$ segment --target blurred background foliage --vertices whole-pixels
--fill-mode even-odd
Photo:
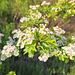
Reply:
[[[15,58],[13,55],[13,57],[8,59],[4,62],[2,63],[4,64],[0,65],[0,75],[5,75],[9,73],[9,71],[13,70],[14,71],[15,71],[17,75],[75,75],[75,63],[74,61],[70,61],[66,64],[65,62],[58,60],[58,58],[54,57],[50,58],[46,63],[41,62],[36,58],[38,57],[36,57],[32,59],[28,58],[27,56],[23,55],[23,56],[19,58]],[[4,44],[5,46],[5,41],[8,40],[8,36],[10,36],[12,30],[16,28],[19,28],[20,23],[19,21],[21,17],[26,15],[29,8],[29,4],[30,5],[42,4],[40,3],[44,0],[0,0],[0,32],[4,34],[5,36],[6,37],[2,38],[3,42],[3,44],[0,44],[0,46],[1,50]],[[50,1],[52,5],[54,1],[55,2],[58,0],[45,0],[49,2]],[[54,23],[53,20],[52,22]]]

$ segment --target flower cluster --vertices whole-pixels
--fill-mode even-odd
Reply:
[[[61,50],[56,50],[55,53],[52,54],[55,55],[57,57],[58,55],[59,60],[63,60],[61,61],[67,60],[65,62],[67,63],[68,62],[68,58],[67,54],[65,50],[63,50],[59,49]]]
[[[75,55],[75,43],[73,44],[70,43],[69,46],[65,46],[61,48],[64,50],[65,50],[71,60],[72,60]]]
[[[37,58],[41,61],[42,61],[46,62],[50,56],[49,57],[49,53],[44,53],[42,57],[40,56]]]
[[[14,34],[13,37],[13,39],[21,37],[23,34],[24,33],[20,30],[15,29],[15,30],[12,31],[12,34]]]
[[[3,61],[8,58],[12,56],[12,55],[17,56],[19,55],[19,52],[15,46],[16,45],[11,46],[13,45],[8,44],[4,46],[2,51],[1,52],[1,60]]]
[[[30,11],[31,19],[33,19],[34,21],[35,18],[40,19],[42,15],[37,9],[36,12],[33,12],[31,9]]]
[[[26,32],[24,33],[21,30],[15,30],[11,32],[14,34],[13,37],[14,40],[15,38],[19,38],[16,46],[20,46],[20,48],[24,48],[24,46],[25,44],[32,44],[33,39],[34,40],[34,36],[33,33],[35,33],[36,30],[40,33],[45,35],[50,33],[51,34],[52,32],[50,32],[48,28],[45,28],[46,24],[45,25],[44,24],[40,24],[40,28],[35,27],[35,28],[31,28],[29,27],[26,29]],[[15,33],[15,34],[14,33]]]
[[[14,33],[15,33],[13,37],[13,38],[18,38],[18,41],[16,46],[20,46],[21,49],[24,48],[25,43],[26,44],[32,44],[32,43],[34,39],[34,35],[32,35],[28,33],[24,33],[20,30],[15,30],[11,32]],[[17,32],[16,33],[16,31],[17,31]],[[15,36],[16,37],[14,37],[14,36]]]
[[[60,47],[65,45],[66,37],[65,37],[61,34],[65,34],[65,31],[60,28],[57,26],[55,27],[53,27],[53,29],[54,31],[52,36],[50,37],[53,38],[57,41],[54,41],[57,43],[57,47]]]
[[[2,43],[1,38],[2,36],[3,38],[4,34],[0,33],[0,43]]]
[[[60,28],[57,26],[55,27],[53,27],[53,28],[56,33],[56,35],[65,34],[65,31]]]
[[[71,10],[72,9],[66,11],[70,14],[72,13]]]
[[[45,1],[44,0],[41,4],[41,6],[46,5],[50,5],[50,3]]]
[[[52,7],[51,11],[53,11],[57,12],[62,10],[59,6],[58,8]]]
[[[18,48],[24,49],[24,54],[28,53],[29,58],[30,57],[33,57],[34,56],[34,52],[35,52],[39,51],[40,55],[38,58],[41,62],[42,61],[46,62],[48,59],[48,58],[53,56],[53,52],[55,54],[56,52],[57,56],[62,57],[62,61],[63,60],[64,60],[63,58],[67,58],[66,55],[67,55],[67,53],[71,60],[74,55],[75,57],[74,52],[74,48],[73,44],[68,45],[70,46],[62,47],[62,46],[66,45],[65,44],[66,38],[62,35],[65,34],[65,31],[58,27],[59,26],[53,27],[53,32],[52,30],[48,30],[50,29],[45,27],[48,25],[45,25],[49,23],[47,19],[51,17],[55,19],[54,20],[58,17],[60,16],[61,17],[64,19],[66,18],[66,16],[73,14],[74,14],[74,10],[71,9],[72,8],[74,9],[75,7],[73,7],[74,5],[71,4],[71,2],[67,3],[64,3],[68,1],[66,0],[60,0],[58,3],[50,7],[50,5],[49,7],[50,3],[48,3],[45,1],[42,2],[40,7],[40,5],[31,5],[29,6],[30,8],[27,15],[25,15],[27,16],[22,18],[21,17],[20,22],[22,22],[22,27],[24,27],[24,29],[26,25],[26,28],[24,31],[19,30],[21,29],[12,31],[13,35],[13,39],[14,39],[18,40],[16,44],[17,47],[18,45]],[[7,54],[7,58],[8,57],[11,57],[11,52],[13,56],[15,54],[13,53],[15,52],[11,51],[13,46],[12,47],[13,41],[9,36],[9,41],[7,41],[7,45],[9,47],[5,49],[4,48],[2,53],[4,55],[5,57],[7,52],[8,53],[10,54]],[[69,7],[69,5],[72,5],[72,7],[70,8]],[[72,38],[73,41],[75,38],[73,37]],[[67,8],[64,7],[68,6]],[[3,53],[5,51],[6,51],[4,54]],[[65,13],[62,12],[66,11],[65,12]],[[58,14],[61,13],[61,15]],[[61,50],[61,47],[63,48]],[[10,51],[7,51],[8,49]],[[63,49],[63,52],[62,50]],[[42,52],[43,51],[45,52]]]
[[[21,22],[27,21],[26,22],[30,20],[30,18],[24,17],[20,19],[20,23]]]
[[[74,16],[75,14],[75,9],[74,11],[75,7],[75,0],[58,0],[58,3],[54,4],[51,8],[50,14],[51,12],[52,15],[56,15],[56,17],[54,17],[54,20],[57,20],[55,19],[59,17],[59,16],[58,16],[60,12],[60,18],[61,17],[62,17],[64,21],[66,18],[66,16]],[[66,11],[65,12],[65,13],[62,12]],[[69,6],[70,6],[70,7],[69,8]]]
[[[40,24],[39,34],[40,33],[41,33],[45,35],[48,34],[52,34],[48,28],[46,28],[46,24],[44,25],[45,24]]]
[[[27,49],[29,48],[25,46],[30,45],[32,46],[33,43],[31,42],[35,42],[34,43],[43,41],[47,38],[48,38],[47,41],[50,37],[52,39],[56,39],[54,41],[57,45],[55,46],[60,47],[61,47],[65,45],[64,41],[67,39],[63,36],[61,35],[65,33],[65,31],[58,27],[59,26],[53,27],[54,31],[48,30],[50,29],[45,27],[48,25],[44,24],[39,24],[39,28],[35,27],[34,28],[30,27],[26,27],[28,28],[23,31],[25,32],[23,32],[20,30],[16,30],[12,31],[13,35],[14,33],[13,38],[18,38],[17,45],[15,46],[19,46],[21,49],[26,47]],[[43,56],[39,56],[38,58],[41,62],[42,61],[46,62],[48,59],[48,58],[53,56],[53,53],[58,53],[59,55],[62,53],[58,52],[59,51],[55,48],[53,48],[53,45],[48,43],[49,44],[46,44],[42,42],[43,44],[44,45],[48,47],[49,51],[49,53],[44,53],[44,55]],[[40,48],[36,47],[39,49],[39,50],[43,48],[40,46]],[[25,48],[24,52],[26,50]],[[59,32],[60,30],[60,34]],[[39,45],[38,43],[37,47],[38,45]]]
[[[44,21],[45,24],[48,24],[49,23],[47,19],[47,17]]]
[[[26,54],[28,52],[29,54],[28,56],[30,57],[30,56],[35,56],[32,54],[33,53],[33,50],[35,51],[37,51],[37,49],[40,51],[42,49],[44,50],[45,49],[46,50],[45,48],[46,48],[50,50],[50,48],[52,49],[51,51],[55,51],[53,50],[53,45],[50,44],[53,43],[54,44],[54,46],[57,45],[54,43],[55,40],[53,38],[50,39],[51,35],[53,35],[53,31],[49,30],[49,28],[46,28],[46,24],[39,24],[39,28],[37,27],[32,28],[32,27],[27,27],[27,29],[24,30],[24,32],[20,30],[15,30],[11,32],[15,35],[13,35],[13,38],[18,38],[18,40],[16,46],[19,46],[22,49],[22,48],[26,48],[24,50]],[[44,56],[42,56],[44,58],[41,60],[44,61],[44,62],[47,61],[49,57],[51,57],[52,56],[52,52],[49,53],[50,54],[50,56],[46,57],[47,59],[45,59],[46,54]],[[48,42],[47,45],[44,42],[47,42],[47,40],[48,40]],[[43,45],[46,45],[45,48],[44,47],[42,47]],[[38,48],[38,46],[40,46],[40,48]],[[53,39],[53,41],[51,39]],[[48,46],[48,48],[46,46]],[[38,43],[36,44],[36,43]],[[43,43],[41,44],[41,43]],[[50,46],[52,46],[50,47]],[[37,47],[35,48],[35,47]],[[32,49],[32,48],[34,48]],[[48,39],[49,39],[49,40]],[[51,41],[50,41],[51,40]],[[52,42],[51,41],[52,41]],[[51,43],[50,42],[51,42]],[[43,45],[42,45],[43,44]],[[42,46],[41,46],[42,45]],[[31,46],[31,47],[30,47]],[[52,48],[51,47],[52,47]],[[36,49],[37,48],[37,49]],[[32,52],[31,51],[32,51]]]
[[[26,33],[35,33],[36,31],[40,33],[41,34],[45,34],[43,35],[49,34],[53,34],[53,32],[49,30],[50,29],[45,27],[48,25],[44,24],[40,24],[40,27],[38,29],[37,27],[33,28],[28,27],[26,30]]]
[[[29,5],[30,9],[35,10],[41,5],[32,5],[34,6],[30,5],[30,7]]]
[[[69,0],[69,3],[73,3],[73,6],[75,4],[75,2],[74,4],[75,0],[71,0],[70,2]]]

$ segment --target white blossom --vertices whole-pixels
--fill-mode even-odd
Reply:
[[[18,51],[14,51],[14,54],[12,55],[17,56],[19,55],[19,52]]]
[[[12,31],[12,35],[14,33],[17,33],[19,31],[16,29]]]
[[[26,22],[30,20],[30,18],[24,17],[20,19],[20,23],[21,22],[27,21]]]
[[[50,5],[49,1],[48,3],[45,1],[44,0],[41,4],[41,6],[46,5]]]
[[[27,44],[32,44],[32,40],[29,38],[27,39],[26,40]]]
[[[12,47],[11,44],[8,44],[4,46],[2,51],[1,52],[1,60],[3,61],[8,58],[12,56],[12,55],[17,56],[19,55],[19,51],[17,49],[14,45]],[[14,55],[14,53],[15,53],[15,54]]]
[[[55,27],[53,27],[53,28],[56,33],[56,35],[65,34],[65,31],[60,28],[57,26]]]
[[[46,62],[50,56],[49,53],[44,53],[44,54],[41,58],[39,55],[38,59],[41,61],[42,61]]]
[[[47,19],[46,20],[45,18],[44,23],[48,24],[49,23]]]

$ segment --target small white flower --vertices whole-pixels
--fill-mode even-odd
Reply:
[[[32,28],[32,33],[35,33],[35,28]]]
[[[32,5],[28,6],[31,8],[32,8]]]
[[[41,33],[45,35],[47,33],[45,31],[41,31]]]
[[[17,56],[19,55],[19,52],[18,51],[14,51],[14,54],[12,55]]]
[[[70,54],[70,60],[71,58],[71,61],[73,56],[71,52]]]
[[[25,17],[24,17],[20,19],[20,22],[23,22],[25,19]]]
[[[41,5],[42,6],[46,4],[46,1],[43,1]]]
[[[52,30],[51,32],[50,30],[50,34],[53,34]]]
[[[0,32],[0,37],[5,35],[1,33]]]
[[[43,61],[45,62],[49,59],[48,58],[47,56],[42,56]]]
[[[14,33],[17,33],[19,31],[16,29],[12,31],[12,35]]]
[[[46,3],[46,5],[50,5],[50,3]]]
[[[38,59],[41,61],[43,61],[43,58],[39,56]]]
[[[38,59],[41,61],[42,61],[46,62],[50,56],[51,55],[47,53],[43,53],[45,54],[41,57],[39,55]]]
[[[67,13],[68,11],[70,15],[71,14],[71,10],[67,10]]]
[[[5,54],[9,54],[10,49],[6,49],[8,50],[5,50]]]
[[[11,57],[12,55],[13,54],[10,53],[6,54],[7,58]]]
[[[69,56],[72,49],[71,48],[71,47],[66,46],[64,47],[61,48],[67,51],[66,52]]]
[[[28,37],[32,40],[34,40],[34,35],[31,35]]]
[[[57,12],[57,8],[55,8],[55,12]]]
[[[44,23],[48,24],[49,23],[47,19],[46,20],[45,18]]]
[[[4,50],[8,48],[8,46],[6,44],[3,48]]]
[[[25,41],[26,37],[26,36],[24,36],[23,38]]]
[[[31,20],[29,19],[31,18],[24,17],[20,19],[20,22],[27,21]]]
[[[32,40],[30,39],[26,39],[27,44],[32,44]]]
[[[35,10],[36,10],[36,6],[33,6],[32,9]]]
[[[17,36],[17,34],[14,34],[13,37],[14,40]]]
[[[36,5],[36,7],[39,7],[41,5]]]
[[[23,42],[22,40],[20,48],[22,49],[23,47],[24,49],[25,41]]]
[[[55,10],[54,6],[52,9],[53,10]]]
[[[42,28],[43,30],[46,26],[44,24],[40,24],[40,28],[41,26],[40,30]]]
[[[16,47],[17,45],[18,47],[21,42],[21,36],[18,40],[18,41],[16,45]]]
[[[1,51],[2,55],[6,53],[5,52],[7,51],[3,50]]]

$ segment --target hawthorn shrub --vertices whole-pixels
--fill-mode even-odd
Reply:
[[[20,19],[20,23],[21,23],[20,29],[16,29],[12,31],[13,38],[12,38],[9,36],[7,41],[4,42],[6,42],[1,49],[0,53],[1,57],[0,58],[1,62],[0,61],[1,66],[5,66],[2,63],[7,62],[9,65],[8,60],[9,62],[11,57],[12,58],[14,59],[14,56],[20,58],[21,55],[26,54],[27,54],[29,58],[34,58],[37,53],[37,59],[38,57],[39,61],[43,62],[47,62],[47,60],[54,57],[54,56],[60,60],[65,61],[65,63],[68,63],[70,59],[71,60],[75,60],[75,38],[73,35],[71,38],[67,38],[64,36],[65,32],[62,28],[60,28],[57,26],[52,29],[47,28],[48,23],[49,24],[48,20],[51,16],[55,21],[59,16],[64,20],[62,21],[65,21],[67,16],[74,16],[75,14],[75,0],[70,0],[72,1],[66,0],[59,0],[58,3],[55,3],[52,5],[49,4],[51,3],[44,1],[40,4],[42,5],[31,5],[30,4],[29,9],[25,16]],[[2,38],[5,37],[6,34],[0,33],[0,43],[2,43]],[[10,71],[8,75],[10,75],[11,72]],[[55,73],[55,74],[57,73],[57,69]],[[9,67],[8,65],[8,69],[9,71]],[[1,69],[3,69],[2,67]]]

